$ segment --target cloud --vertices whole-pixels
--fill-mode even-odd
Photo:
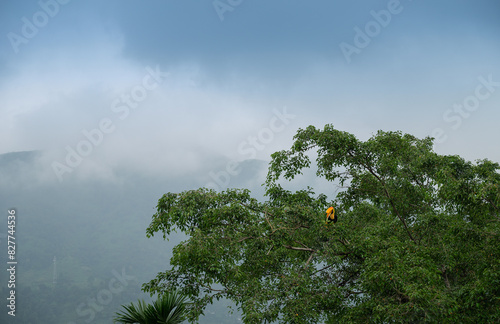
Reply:
[[[438,6],[451,12],[441,20],[422,3],[401,1],[405,9],[393,19],[349,65],[338,47],[342,41],[352,42],[356,26],[363,26],[373,18],[370,10],[381,10],[389,5],[387,1],[367,2],[357,5],[320,1],[314,4],[295,2],[243,2],[221,22],[210,3],[150,1],[147,5],[130,2],[110,1],[95,7],[79,2],[70,2],[18,55],[0,51],[0,62],[9,72],[0,76],[0,96],[3,100],[0,110],[0,152],[40,149],[53,151],[53,161],[64,161],[69,149],[91,150],[77,168],[104,173],[119,165],[151,172],[192,172],[222,158],[239,161],[249,158],[268,159],[271,152],[288,147],[297,128],[312,125],[319,127],[329,123],[365,139],[378,130],[401,130],[424,138],[443,122],[442,114],[454,103],[466,97],[478,76],[492,73],[497,80],[500,72],[495,65],[499,44],[491,39],[498,27],[487,9],[491,2],[472,6],[461,2],[453,7],[449,1]],[[496,136],[493,129],[481,128],[479,120],[492,120],[499,115],[492,107],[498,104],[498,97],[493,96],[460,132],[450,133],[454,141],[468,135],[469,141]],[[296,117],[283,131],[269,133],[276,108],[279,112],[284,107]],[[22,17],[40,9],[35,4],[10,11],[18,18],[4,21],[0,26],[5,30],[19,30]],[[144,83],[150,68],[169,75],[160,84]],[[89,134],[94,134],[96,143],[85,147]],[[129,106],[125,101],[140,98]],[[464,16],[472,19],[462,23]],[[472,21],[479,22],[471,29]],[[422,23],[427,14],[429,21]]]

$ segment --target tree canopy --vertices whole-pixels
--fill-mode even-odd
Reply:
[[[161,273],[142,288],[149,293],[160,293],[178,288],[192,300],[189,317],[193,322],[202,314],[205,306],[221,298],[231,299],[241,311],[245,323],[269,323],[274,321],[290,323],[407,322],[500,322],[500,183],[499,164],[485,159],[472,163],[458,156],[440,155],[433,152],[433,138],[420,139],[408,134],[380,131],[364,142],[352,135],[327,124],[322,130],[311,126],[297,131],[292,148],[273,153],[266,181],[266,201],[259,201],[246,189],[231,189],[219,192],[203,188],[164,195],[158,201],[157,210],[147,231],[149,237],[160,231],[166,238],[174,229],[185,233],[189,238],[175,247],[170,261],[172,268]],[[317,168],[316,175],[341,188],[335,197],[329,198],[323,193],[317,194],[309,187],[293,192],[284,188],[284,181],[292,179],[311,167]],[[335,207],[338,223],[325,224],[326,209],[331,206]],[[312,164],[311,155],[317,160]]]

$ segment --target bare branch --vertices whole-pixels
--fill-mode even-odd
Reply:
[[[293,250],[306,251],[312,252],[316,252],[316,250],[309,248],[293,247],[289,245],[284,245],[285,248]]]
[[[316,271],[314,273],[313,272],[311,276],[316,274],[317,273],[325,270],[332,267],[334,264],[332,264]]]
[[[314,254],[316,253],[314,252],[312,252],[309,257],[307,261],[306,262],[305,266],[307,266],[312,259]]]

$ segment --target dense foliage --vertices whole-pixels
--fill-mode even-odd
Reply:
[[[232,189],[220,192],[204,189],[165,194],[158,202],[157,211],[147,231],[148,237],[162,231],[164,238],[177,229],[188,235],[188,239],[174,248],[170,269],[143,286],[150,293],[162,292],[178,287],[194,301],[190,310],[193,322],[200,315],[207,304],[222,297],[232,299],[242,311],[245,323],[285,322],[289,323],[408,322],[500,322],[500,177],[498,164],[487,160],[471,163],[458,156],[442,156],[432,151],[432,138],[419,139],[400,132],[379,132],[367,141],[360,141],[353,135],[328,125],[322,130],[311,126],[298,131],[291,149],[273,153],[266,182],[268,201],[261,202],[251,197],[248,190]],[[308,153],[316,153],[317,175],[342,188],[332,202],[323,194],[316,195],[311,188],[292,192],[281,187],[281,179],[291,180],[312,164]],[[339,222],[325,225],[325,210],[334,205]]]

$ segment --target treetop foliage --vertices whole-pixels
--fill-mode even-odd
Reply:
[[[177,193],[168,193],[159,199],[156,213],[146,233],[149,237],[160,231],[166,237],[175,229],[188,235],[188,239],[174,248],[170,268],[142,287],[152,294],[178,288],[195,302],[190,307],[190,320],[196,320],[207,304],[222,298],[232,299],[242,312],[245,323],[269,323],[275,321],[290,323],[386,322],[498,322],[500,318],[500,183],[499,164],[488,160],[469,162],[458,156],[444,156],[433,152],[432,138],[421,139],[399,132],[379,132],[366,141],[360,141],[352,134],[335,129],[332,125],[326,125],[323,130],[310,126],[297,132],[292,148],[273,153],[265,183],[268,200],[263,202],[251,197],[248,189],[233,189],[217,192],[203,188]],[[291,193],[279,184],[280,179],[290,180],[312,166],[309,152],[316,152],[316,175],[344,188],[330,202],[325,194],[316,194],[311,187]],[[333,205],[339,217],[338,223],[325,224],[325,210]]]

